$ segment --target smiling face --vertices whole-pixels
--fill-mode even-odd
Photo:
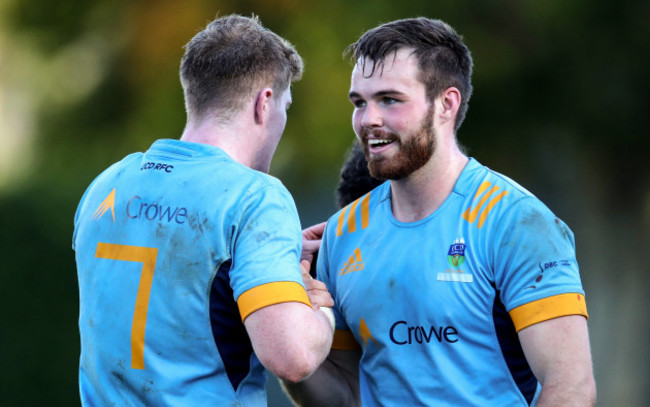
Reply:
[[[377,66],[371,76],[373,61],[368,59],[356,64],[352,74],[350,94],[350,101],[354,104],[353,121],[353,128],[363,147],[369,164],[370,173],[374,178],[397,180],[405,178],[425,165],[431,158],[435,150],[436,138],[433,126],[434,107],[428,101],[424,85],[418,79],[418,71],[417,60],[410,49],[400,49],[392,56],[387,57],[382,66]]]

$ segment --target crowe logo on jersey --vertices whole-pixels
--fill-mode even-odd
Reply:
[[[360,249],[356,248],[353,253],[349,258],[347,262],[343,264],[343,268],[340,269],[339,276],[353,272],[363,270],[366,264],[362,262],[362,257]]]
[[[151,221],[167,222],[169,223],[174,222],[180,225],[186,223],[188,214],[188,210],[187,207],[166,205],[158,202],[145,202],[142,197],[138,195],[135,195],[130,198],[126,206],[126,214],[129,219],[133,219]]]
[[[436,342],[453,344],[459,341],[459,332],[454,326],[450,325],[445,326],[441,325],[409,325],[406,320],[401,320],[394,323],[391,327],[389,332],[390,340],[397,345],[427,344]]]
[[[115,211],[114,209],[115,205],[115,201],[116,189],[114,188],[102,202],[93,214],[91,218],[93,220],[99,219],[110,209],[111,211],[113,222],[115,222]]]

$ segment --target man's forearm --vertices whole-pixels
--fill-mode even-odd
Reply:
[[[537,407],[559,406],[594,406],[596,397],[596,392],[592,366],[586,319],[580,315],[569,315],[548,320],[529,326],[519,332],[520,341],[528,362],[535,375],[542,385],[542,390],[538,399]]]
[[[583,380],[583,383],[562,383],[542,385],[542,389],[536,407],[551,407],[555,406],[578,407],[594,407],[596,400],[596,392],[595,385],[592,380]]]
[[[360,402],[358,380],[358,363],[346,366],[337,363],[328,357],[318,369],[313,374],[303,381],[296,383],[292,383],[281,381],[282,385],[286,392],[296,405],[308,407],[351,406],[360,406]],[[353,357],[358,359],[358,352],[353,352]]]

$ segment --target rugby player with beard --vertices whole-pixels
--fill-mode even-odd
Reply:
[[[319,254],[316,276],[325,283],[335,302],[336,330],[331,352],[321,367],[305,381],[284,386],[297,404],[308,406],[592,406],[596,397],[587,326],[587,309],[576,257],[573,232],[536,197],[509,178],[490,169],[462,153],[455,136],[466,114],[471,93],[472,58],[461,37],[447,24],[439,20],[418,18],[393,21],[370,30],[348,48],[354,62],[349,98],[353,105],[352,124],[367,158],[372,177],[389,180],[333,215],[328,221]]]

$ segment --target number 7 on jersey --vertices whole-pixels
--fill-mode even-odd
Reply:
[[[140,262],[143,263],[136,300],[131,332],[131,367],[134,369],[144,369],[144,351],[145,331],[149,301],[153,278],[157,257],[158,249],[154,248],[135,246],[106,243],[99,242],[96,250],[95,257],[100,258],[124,261]]]

